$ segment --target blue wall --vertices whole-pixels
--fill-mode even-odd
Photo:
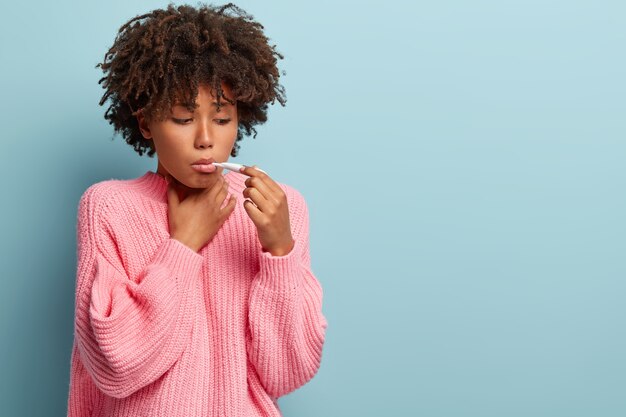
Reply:
[[[322,367],[312,382],[279,400],[286,416],[573,417],[626,415],[625,256],[626,249],[625,82],[626,5],[617,1],[322,1],[302,3],[269,0],[237,2],[260,21],[285,58],[281,63],[288,101],[284,108],[276,103],[256,139],[246,138],[236,161],[259,164],[277,180],[299,188],[310,206],[312,267],[324,288],[324,311],[329,323]],[[134,16],[168,4],[156,1],[40,2],[4,4],[0,38],[0,139],[2,290],[0,294],[0,414],[4,416],[65,416],[73,335],[76,212],[79,196],[92,183],[111,178],[133,178],[156,168],[156,159],[138,156],[103,118],[99,63],[121,25]]]

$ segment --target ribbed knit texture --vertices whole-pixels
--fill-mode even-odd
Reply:
[[[255,226],[242,205],[245,175],[235,172],[225,174],[231,192],[239,197],[236,208],[212,240],[198,252],[170,237],[165,178],[148,170],[142,177],[128,180],[106,180],[90,186],[81,197],[78,208],[77,231],[77,260],[74,337],[71,361],[68,413],[69,417],[196,417],[281,416],[276,399],[306,384],[315,375],[320,365],[327,321],[322,313],[322,289],[310,267],[308,210],[302,195],[289,185],[279,184],[287,195],[292,233],[296,244],[288,254],[278,257],[262,251]]]

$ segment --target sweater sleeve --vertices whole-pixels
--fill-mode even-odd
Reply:
[[[75,335],[80,359],[96,385],[104,393],[115,398],[124,398],[158,379],[177,361],[190,339],[195,311],[195,298],[192,293],[201,269],[202,257],[184,244],[172,238],[166,239],[156,250],[151,260],[134,280],[129,279],[117,252],[115,241],[106,228],[99,209],[101,197],[94,192],[97,188],[92,186],[80,199],[77,224],[77,264],[75,314]]]
[[[309,222],[307,205],[301,195],[294,190],[294,198],[290,205],[290,218],[292,218],[295,244],[291,251],[283,256],[274,256],[259,249],[260,269],[253,281],[249,301],[249,328],[246,339],[248,356],[254,365],[260,380],[268,394],[276,398],[285,395],[307,383],[317,372],[320,366],[327,322],[322,312],[322,287],[311,270],[309,247]]]

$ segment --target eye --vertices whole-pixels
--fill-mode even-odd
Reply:
[[[182,119],[172,118],[173,121],[178,124],[187,124],[187,123],[192,121],[192,119]]]
[[[224,125],[230,122],[232,120],[230,119],[216,119],[220,125]]]

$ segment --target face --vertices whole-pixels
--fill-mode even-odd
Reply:
[[[170,174],[183,185],[189,188],[206,188],[214,185],[224,168],[219,168],[211,173],[197,172],[191,165],[196,161],[203,158],[211,159],[215,162],[223,162],[227,161],[236,140],[238,123],[236,104],[232,105],[222,98],[220,111],[217,113],[217,100],[209,86],[200,84],[196,101],[198,106],[194,112],[190,112],[182,105],[177,105],[172,108],[170,113],[164,121],[147,121],[140,112],[137,117],[142,134],[147,139],[152,140],[158,159],[158,165],[157,172],[162,175]],[[225,96],[232,100],[232,90],[225,84],[221,84]]]

